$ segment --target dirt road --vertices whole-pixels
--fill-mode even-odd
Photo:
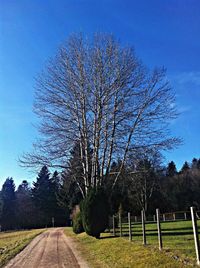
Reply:
[[[62,228],[57,228],[53,229],[50,229],[36,237],[27,247],[7,264],[4,268],[63,268],[67,267],[68,268],[89,268],[85,261],[79,255],[71,238],[67,238],[63,232]]]

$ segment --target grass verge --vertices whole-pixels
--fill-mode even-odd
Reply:
[[[38,229],[36,230],[22,231],[4,232],[0,233],[0,267],[2,267],[11,259],[22,250],[23,250],[28,243],[36,236],[44,231],[44,229]]]
[[[81,253],[83,257],[90,265],[90,267],[97,268],[106,268],[110,267],[114,268],[132,268],[136,267],[138,268],[142,267],[149,268],[157,268],[161,267],[168,268],[186,267],[190,266],[195,267],[194,263],[190,263],[175,259],[173,255],[169,252],[160,252],[157,248],[148,245],[144,247],[144,246],[136,242],[131,243],[127,240],[123,238],[109,236],[109,234],[102,234],[102,238],[98,240],[83,233],[79,235],[76,235],[73,233],[71,228],[65,228],[65,234],[74,238],[77,243],[77,248]]]

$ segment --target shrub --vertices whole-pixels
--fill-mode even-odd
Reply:
[[[83,232],[84,232],[82,221],[82,219],[81,212],[78,212],[73,218],[73,231],[75,234],[79,234]]]
[[[100,237],[100,233],[104,231],[108,227],[109,207],[106,195],[102,189],[98,189],[98,190],[93,189],[91,190],[90,190],[87,196],[83,201],[81,205],[81,209],[83,225],[85,232],[89,235],[98,238]]]

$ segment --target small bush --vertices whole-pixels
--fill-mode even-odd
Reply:
[[[74,216],[73,221],[73,231],[75,234],[79,234],[83,232],[84,232],[82,221],[82,219],[81,212],[79,212]]]
[[[98,190],[94,189],[90,190],[87,196],[83,201],[81,205],[81,209],[83,225],[85,232],[89,235],[98,238],[100,237],[100,233],[104,232],[108,225],[109,211],[109,207],[106,195],[102,189],[98,189]]]

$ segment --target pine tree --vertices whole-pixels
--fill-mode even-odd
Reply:
[[[0,230],[1,228],[1,219],[2,215],[3,205],[2,194],[0,190]]]
[[[61,185],[58,196],[58,200],[61,207],[66,208],[66,205],[71,211],[75,205],[79,204],[83,197],[84,197],[82,175],[83,177],[83,170],[82,165],[80,159],[80,147],[78,143],[76,143],[72,151],[71,152],[71,157],[68,162],[69,168],[61,173]]]
[[[197,169],[199,169],[200,171],[200,157],[197,162]]]
[[[50,179],[50,183],[49,200],[50,212],[49,210],[50,215],[54,222],[54,225],[57,226],[61,226],[66,225],[68,218],[69,213],[68,212],[68,207],[66,206],[63,207],[59,206],[59,202],[58,198],[61,186],[60,183],[60,176],[58,172],[56,171],[55,171]]]
[[[43,166],[38,175],[37,180],[37,181],[33,183],[33,187],[32,192],[33,201],[38,211],[38,225],[41,226],[51,225],[51,216],[49,212],[50,212],[49,198],[50,184],[50,174],[48,168],[45,166]]]
[[[186,160],[182,167],[180,172],[183,173],[188,172],[190,169],[190,167],[187,161]]]
[[[28,183],[25,179],[19,186],[16,192],[17,206],[17,216],[19,227],[24,229],[27,228],[31,228],[35,226],[36,210],[31,197],[31,189]]]
[[[172,161],[168,164],[167,169],[166,175],[169,177],[172,177],[176,175],[177,173],[177,171],[175,163]]]
[[[192,163],[192,169],[196,169],[197,167],[198,160],[195,158],[193,158]]]
[[[7,178],[2,187],[1,195],[2,209],[1,221],[2,229],[5,230],[10,230],[15,228],[17,224],[16,219],[16,201],[15,190],[15,186],[14,182],[12,178]]]

